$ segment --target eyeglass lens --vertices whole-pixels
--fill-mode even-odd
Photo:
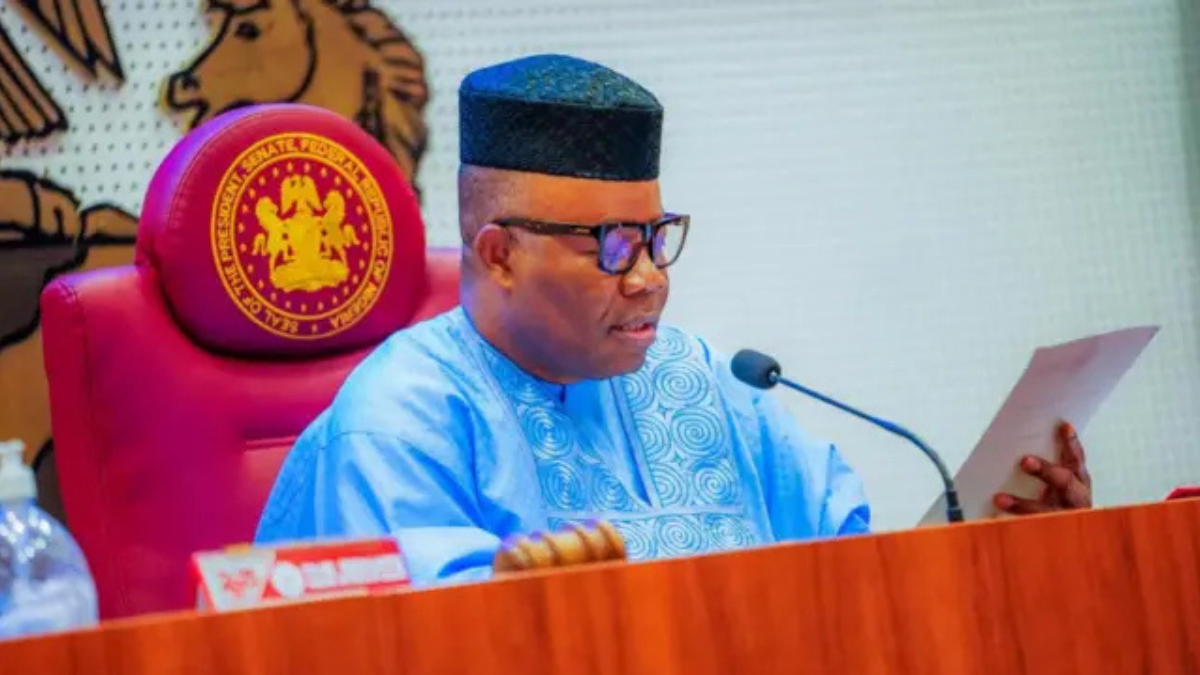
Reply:
[[[643,228],[635,226],[617,226],[609,229],[604,235],[601,245],[601,266],[611,272],[625,272],[632,267],[642,248]],[[658,228],[651,246],[651,256],[655,265],[661,268],[673,263],[678,256],[684,240],[684,227],[678,223],[671,223]]]

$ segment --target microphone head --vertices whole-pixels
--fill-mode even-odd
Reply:
[[[735,354],[731,362],[731,369],[736,378],[749,385],[762,389],[768,389],[776,385],[781,372],[781,365],[773,358],[756,350],[744,349]]]

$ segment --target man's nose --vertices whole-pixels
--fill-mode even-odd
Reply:
[[[626,295],[633,295],[657,292],[666,288],[668,280],[665,272],[654,264],[648,245],[640,250],[632,268],[623,275],[622,284],[623,290]]]

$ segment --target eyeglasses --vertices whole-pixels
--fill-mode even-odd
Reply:
[[[651,223],[629,222],[618,222],[589,225],[550,222],[523,218],[507,218],[494,221],[496,225],[503,227],[518,227],[537,234],[552,235],[581,235],[594,237],[599,245],[597,255],[599,268],[606,273],[617,275],[625,274],[634,266],[648,240],[650,244],[651,260],[658,269],[666,268],[677,260],[685,242],[691,216],[669,213]]]

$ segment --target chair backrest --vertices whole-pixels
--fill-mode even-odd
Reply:
[[[328,404],[351,369],[391,332],[453,308],[458,302],[458,249],[427,249],[417,198],[388,152],[352,122],[320,108],[283,103],[246,108],[220,116],[185,136],[157,169],[144,200],[134,265],[58,277],[42,294],[43,335],[57,467],[68,524],[93,568],[104,619],[193,606],[187,563],[192,552],[250,540],[279,466],[298,433]]]

